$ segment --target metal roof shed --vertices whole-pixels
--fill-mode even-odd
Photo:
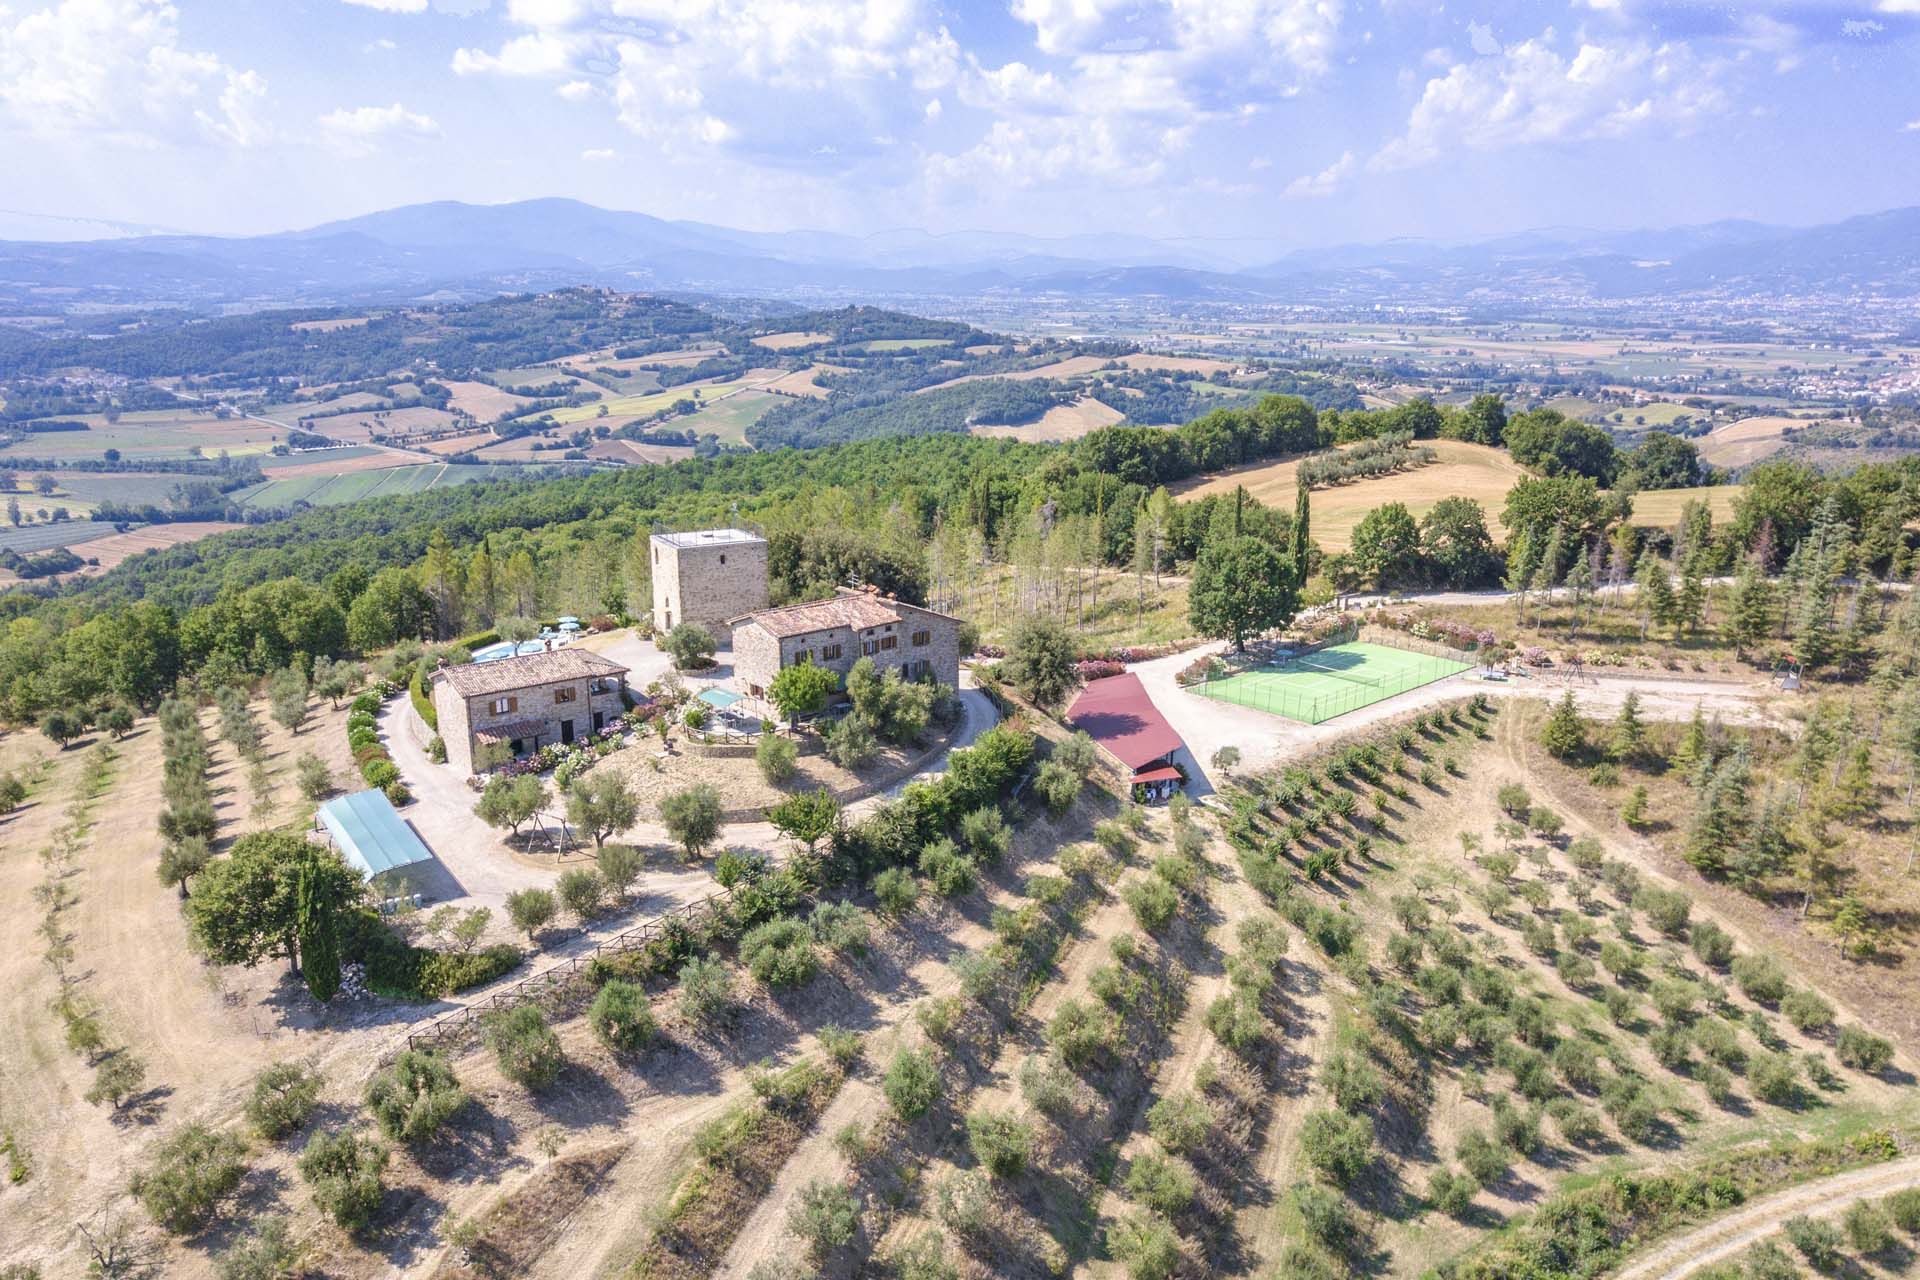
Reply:
[[[1131,771],[1138,771],[1168,760],[1184,746],[1183,740],[1154,705],[1137,674],[1130,672],[1089,682],[1067,712],[1066,723],[1085,733]]]
[[[369,789],[331,800],[319,807],[317,817],[343,856],[369,880],[386,872],[432,860],[432,853],[392,807],[383,791]]]

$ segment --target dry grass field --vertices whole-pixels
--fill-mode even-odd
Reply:
[[[446,385],[453,394],[449,403],[453,409],[471,415],[477,422],[492,422],[524,405],[525,401],[491,384],[471,381],[448,381]]]
[[[817,345],[830,341],[833,335],[824,332],[810,331],[789,331],[780,333],[765,335],[752,339],[753,344],[773,351],[785,351]]]
[[[99,562],[97,566],[91,564],[79,572],[86,575],[97,575],[142,552],[187,544],[215,534],[244,526],[224,521],[203,521],[151,525],[125,533],[89,541],[76,548],[76,554]]]
[[[817,379],[821,374],[842,374],[848,372],[847,367],[822,363],[816,363],[804,369],[787,372],[773,381],[765,384],[765,391],[814,398],[823,398],[830,394],[828,389],[819,385]]]
[[[308,424],[309,429],[328,438],[353,443],[369,443],[375,436],[388,437],[450,430],[460,424],[450,412],[424,406],[389,410],[372,410],[317,419]]]
[[[1764,459],[1785,446],[1784,431],[1790,428],[1803,428],[1809,425],[1808,420],[1787,416],[1757,416],[1742,419],[1719,428],[1694,441],[1703,459],[1714,466],[1728,468],[1745,466]]]
[[[1148,354],[1135,354],[1120,358],[1119,363],[1129,369],[1174,372],[1192,372],[1210,376],[1218,374],[1231,374],[1238,366],[1232,362],[1210,357],[1188,357]]]
[[[1735,484],[1697,488],[1651,491],[1635,494],[1633,500],[1634,510],[1628,522],[1634,525],[1645,527],[1667,527],[1677,523],[1686,504],[1691,501],[1704,499],[1708,503],[1716,523],[1731,519],[1735,502],[1745,488]]]
[[[1461,496],[1478,500],[1486,511],[1488,525],[1497,540],[1505,534],[1498,518],[1508,490],[1528,473],[1500,449],[1457,441],[1422,441],[1439,455],[1439,461],[1412,471],[1316,490],[1310,497],[1312,537],[1327,552],[1347,551],[1353,531],[1368,512],[1385,502],[1402,502],[1418,518],[1444,497]],[[1224,472],[1180,487],[1183,498],[1230,492],[1242,484],[1264,505],[1292,510],[1298,457]]]
[[[993,378],[1000,378],[1011,381],[1020,381],[1046,378],[1065,379],[1081,377],[1099,370],[1112,362],[1111,357],[1093,356],[1072,356],[1038,367],[1011,373],[983,374],[969,374],[917,389],[915,395],[947,387]]]
[[[1038,442],[1057,442],[1077,439],[1093,431],[1122,421],[1124,416],[1103,402],[1083,396],[1066,405],[1058,405],[1048,410],[1038,422],[1020,425],[977,426],[971,429],[973,435],[1005,437]]]
[[[289,327],[293,330],[303,332],[330,333],[353,328],[363,327],[369,323],[370,317],[358,316],[356,317],[336,317],[292,323]]]
[[[595,443],[588,451],[589,457],[630,464],[652,465],[680,461],[693,456],[694,450],[688,446],[677,446],[622,440],[607,440]]]
[[[439,456],[445,456],[484,446],[495,437],[491,431],[481,431],[421,443],[411,447],[427,453]]]

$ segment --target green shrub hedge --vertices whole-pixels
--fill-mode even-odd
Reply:
[[[425,689],[426,661],[424,658],[416,664],[409,685],[409,695],[414,708],[421,718],[434,732],[438,732],[437,712]]]

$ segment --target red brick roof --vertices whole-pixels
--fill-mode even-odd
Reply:
[[[1072,726],[1087,733],[1099,745],[1132,770],[1170,755],[1185,743],[1156,708],[1137,675],[1130,672],[1089,682],[1068,710],[1066,720]]]

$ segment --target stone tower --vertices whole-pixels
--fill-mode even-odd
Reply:
[[[731,641],[725,621],[769,606],[768,545],[764,537],[736,528],[680,532],[654,532],[650,537],[650,551],[654,630],[660,636],[683,622],[695,622],[709,629],[723,646]]]

